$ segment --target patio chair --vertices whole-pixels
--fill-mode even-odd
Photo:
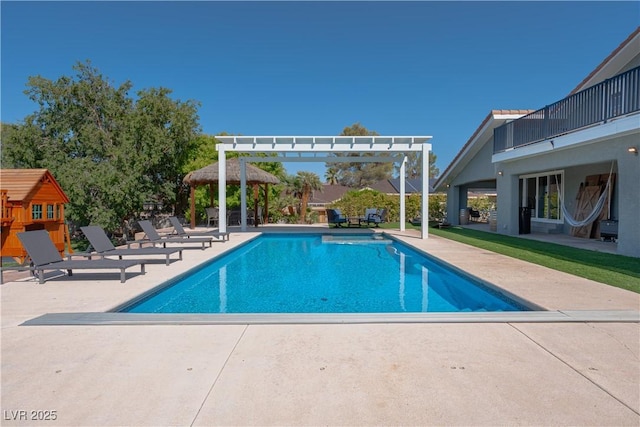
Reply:
[[[219,216],[219,209],[214,207],[206,207],[205,210],[207,217],[207,227],[210,227],[213,222],[213,226],[218,226]]]
[[[229,232],[221,232],[217,230],[204,231],[198,232],[187,232],[182,225],[177,217],[171,216],[169,220],[174,229],[175,234],[171,234],[168,236],[175,236],[188,238],[195,237],[215,237],[218,241],[222,241],[229,240]]]
[[[249,225],[253,225],[257,226],[263,223],[263,221],[262,214],[263,216],[262,206],[258,206],[257,213],[257,223],[256,220],[256,211],[253,209],[248,209],[247,212],[247,224]]]
[[[335,224],[336,228],[342,226],[340,225],[348,222],[348,218],[344,215],[343,215],[339,209],[328,209],[326,210],[327,214],[328,224]]]
[[[170,265],[170,255],[179,252],[179,260],[182,260],[182,252],[183,248],[177,247],[166,248],[154,247],[126,248],[119,249],[115,247],[102,228],[98,226],[86,226],[80,228],[89,241],[94,252],[81,254],[88,257],[99,256],[103,258],[107,256],[117,256],[121,259],[124,256],[166,255],[166,265]]]
[[[145,274],[145,265],[143,261],[137,260],[85,259],[81,260],[63,259],[55,246],[46,230],[36,230],[19,233],[17,235],[33,264],[33,270],[39,279],[39,283],[43,284],[45,280],[44,275],[44,271],[49,270],[67,270],[67,274],[71,276],[73,270],[82,269],[120,269],[120,280],[122,284],[126,281],[125,271],[127,268],[139,265],[141,266],[141,273]]]
[[[365,220],[368,226],[374,223],[376,227],[379,227],[379,224],[386,221],[386,209],[367,208],[365,212]]]
[[[241,223],[241,211],[238,209],[232,209],[234,210],[229,210],[227,213],[227,225],[240,225]]]
[[[131,244],[138,243],[141,248],[144,243],[161,244],[166,248],[166,243],[201,243],[203,251],[207,242],[211,248],[213,240],[213,237],[191,237],[169,236],[161,236],[157,231],[149,220],[140,220],[138,223],[142,229],[146,237],[142,239],[131,242],[127,242],[129,248]]]
[[[475,222],[479,222],[480,220],[480,212],[477,210],[471,207],[468,208],[469,212],[469,217],[471,221]]]

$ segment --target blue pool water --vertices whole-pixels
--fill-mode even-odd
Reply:
[[[137,313],[382,313],[427,312],[505,311],[522,311],[528,309],[497,292],[473,282],[435,262],[405,245],[379,236],[281,235],[264,235],[221,257],[154,294],[122,310]]]

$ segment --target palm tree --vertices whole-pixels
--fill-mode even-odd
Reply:
[[[330,166],[326,171],[325,175],[326,183],[330,185],[337,185],[338,183],[338,169],[334,166]]]
[[[306,221],[306,212],[309,199],[313,191],[320,190],[323,188],[321,180],[316,173],[299,171],[296,177],[296,187],[300,190],[301,198],[301,215],[300,220],[303,225]]]

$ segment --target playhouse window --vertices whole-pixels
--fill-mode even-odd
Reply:
[[[47,205],[47,219],[53,219],[55,218],[54,213],[54,205]]]
[[[42,205],[40,204],[36,204],[32,205],[32,219],[37,220],[37,219],[41,219],[43,218],[43,214]]]

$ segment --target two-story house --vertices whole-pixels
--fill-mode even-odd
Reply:
[[[499,233],[515,235],[521,233],[561,233],[587,238],[612,237],[617,240],[617,254],[640,257],[640,26],[563,99],[537,110],[493,110],[434,184],[437,191],[446,191],[448,198],[448,221],[459,224],[458,212],[467,207],[467,193],[477,187],[495,187],[497,195],[497,218],[495,229]]]

